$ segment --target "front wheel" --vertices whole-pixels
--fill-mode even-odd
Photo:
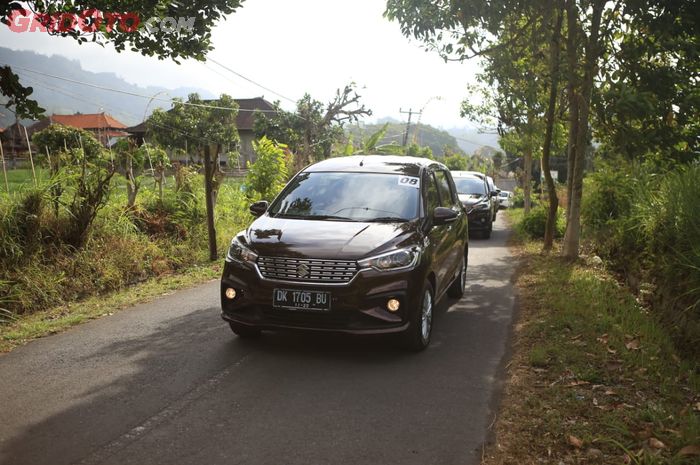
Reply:
[[[255,338],[261,336],[261,330],[255,327],[244,325],[234,322],[229,322],[230,327],[233,333],[242,338]]]
[[[404,339],[407,347],[412,350],[417,351],[423,351],[430,343],[432,330],[433,310],[434,304],[433,299],[434,297],[432,285],[426,281],[421,294],[420,307],[415,313],[411,320],[408,328],[404,334]]]
[[[454,298],[460,298],[464,295],[466,286],[467,262],[466,255],[463,260],[459,275],[457,277],[448,289],[447,293],[449,297]]]

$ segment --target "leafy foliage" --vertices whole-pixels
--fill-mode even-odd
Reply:
[[[254,149],[257,157],[255,163],[249,164],[245,184],[246,193],[249,199],[254,200],[264,199],[270,201],[280,192],[286,183],[289,177],[289,165],[291,159],[287,151],[287,145],[279,144],[263,136],[263,137],[253,144]]]
[[[356,84],[352,83],[337,91],[334,99],[326,105],[306,94],[297,103],[296,113],[285,112],[281,107],[279,101],[274,103],[275,113],[264,115],[258,112],[255,117],[255,132],[258,137],[264,137],[285,144],[295,155],[295,168],[299,169],[309,163],[325,159],[331,156],[333,146],[342,140],[344,124],[357,121],[360,117],[371,115],[371,111],[360,103],[360,96],[356,91]]]

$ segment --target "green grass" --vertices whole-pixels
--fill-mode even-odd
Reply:
[[[522,260],[517,283],[519,291],[520,317],[510,379],[497,428],[499,448],[491,450],[486,464],[515,463],[537,463],[544,457],[546,463],[610,463],[688,465],[698,463],[698,456],[680,456],[679,451],[685,446],[700,445],[700,429],[698,360],[681,359],[668,333],[647,309],[641,307],[631,293],[602,268],[593,268],[581,263],[568,263],[553,255],[541,255],[541,242],[521,240],[516,248]],[[583,447],[579,449],[569,444],[569,434],[583,440]],[[512,222],[521,217],[521,209],[507,212]],[[653,448],[654,440],[662,441],[664,448]]]
[[[26,315],[16,316],[11,323],[0,327],[0,352],[8,352],[14,348],[35,339],[63,331],[71,327],[99,317],[105,316],[124,308],[140,303],[147,302],[165,294],[180,290],[219,277],[221,272],[221,265],[217,263],[200,266],[193,266],[179,273],[151,279],[143,283],[128,288],[104,295],[94,296],[81,301]]]

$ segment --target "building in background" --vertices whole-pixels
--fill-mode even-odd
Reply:
[[[29,128],[30,135],[36,132],[44,129],[52,124],[58,124],[83,129],[93,133],[98,140],[105,146],[111,147],[118,139],[130,136],[126,131],[127,126],[105,112],[93,114],[82,114],[78,113],[71,115],[64,115],[54,114],[36,123]]]

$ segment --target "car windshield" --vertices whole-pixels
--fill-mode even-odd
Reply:
[[[270,213],[273,217],[338,221],[357,221],[380,222],[407,221],[417,218],[420,195],[420,178],[393,174],[346,172],[312,172],[299,174],[283,191],[270,208]]]
[[[485,195],[486,193],[485,185],[483,180],[476,177],[464,177],[462,178],[454,178],[455,183],[458,193],[462,194],[475,195]]]

